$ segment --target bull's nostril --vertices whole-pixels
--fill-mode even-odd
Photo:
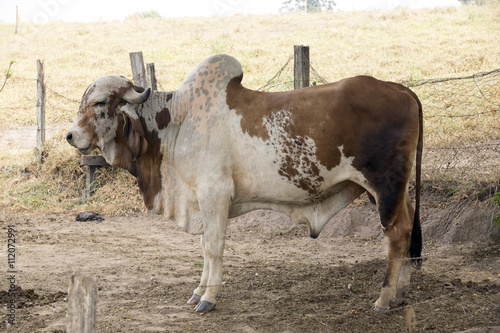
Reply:
[[[66,137],[66,139],[70,145],[72,142],[72,134],[73,133],[69,132]]]

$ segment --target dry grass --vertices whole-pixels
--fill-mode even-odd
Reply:
[[[468,75],[500,67],[500,45],[498,41],[500,6],[499,1],[492,1],[483,6],[412,11],[408,10],[369,12],[304,14],[273,16],[240,16],[221,18],[144,19],[133,16],[122,22],[105,22],[82,24],[58,22],[40,26],[24,24],[16,36],[12,25],[0,25],[0,69],[7,69],[10,60],[16,61],[11,70],[13,75],[0,95],[0,121],[4,129],[35,124],[36,59],[43,59],[45,63],[46,82],[48,87],[47,122],[68,128],[74,117],[83,91],[96,78],[102,75],[116,73],[131,77],[128,52],[143,51],[146,62],[154,62],[159,83],[163,90],[175,90],[184,78],[199,61],[214,53],[228,53],[240,60],[245,70],[244,84],[252,89],[263,86],[281,67],[293,52],[293,44],[310,45],[312,64],[321,76],[331,81],[359,74],[368,74],[382,79],[398,81]],[[107,179],[94,197],[85,203],[81,202],[80,193],[83,186],[83,170],[78,164],[78,156],[60,135],[49,143],[47,161],[40,169],[36,166],[32,151],[13,151],[0,146],[0,186],[10,189],[0,196],[0,207],[16,210],[59,211],[93,209],[110,213],[120,213],[143,208],[134,180],[124,172],[114,170],[100,179]],[[445,137],[470,134],[474,143],[484,137],[478,135],[477,126],[488,126],[488,140],[498,140],[498,132],[483,121],[465,123],[459,119],[450,124],[427,123],[427,145],[438,146]],[[491,123],[498,127],[498,111]]]

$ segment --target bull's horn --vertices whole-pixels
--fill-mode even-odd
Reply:
[[[135,91],[136,90],[132,88],[127,91],[127,92],[123,97],[124,100],[129,103],[134,104],[141,104],[145,102],[146,102],[149,97],[151,90],[152,89],[148,88],[142,93],[139,93]]]

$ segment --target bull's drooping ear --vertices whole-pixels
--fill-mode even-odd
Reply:
[[[135,89],[129,89],[122,98],[127,102],[133,104],[142,104],[147,101],[150,95],[151,90],[152,89],[148,88],[143,92],[141,93],[136,91]]]
[[[124,127],[123,129],[125,140],[133,155],[132,161],[136,161],[136,159],[147,151],[148,144],[146,139],[144,130],[141,122],[135,111],[128,110],[123,112],[124,122]]]

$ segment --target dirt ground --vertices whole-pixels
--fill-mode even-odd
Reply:
[[[231,221],[226,242],[222,293],[214,311],[206,315],[196,314],[186,302],[196,286],[202,270],[202,259],[198,237],[185,234],[170,221],[148,214],[104,218],[103,222],[77,222],[74,215],[15,215],[0,213],[2,251],[1,256],[0,302],[4,314],[10,301],[6,250],[8,225],[15,225],[16,254],[15,273],[16,298],[15,325],[8,326],[5,315],[0,326],[0,331],[15,332],[65,332],[68,284],[74,272],[96,276],[98,284],[97,332],[396,332],[500,332],[500,245],[497,226],[491,223],[491,214],[498,214],[479,207],[452,205],[444,209],[435,204],[425,206],[422,212],[424,231],[424,261],[421,271],[413,270],[411,291],[402,305],[387,314],[377,314],[371,308],[379,293],[385,266],[385,248],[375,209],[367,200],[359,200],[356,204],[345,209],[328,224],[318,239],[310,239],[305,227],[295,225],[282,215],[267,211],[256,211]]]

